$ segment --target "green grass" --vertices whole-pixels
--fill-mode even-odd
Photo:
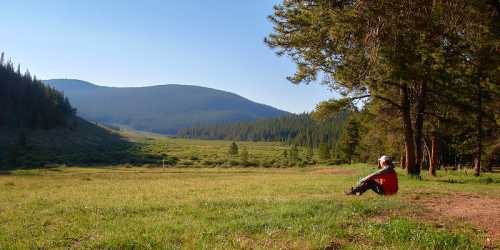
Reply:
[[[283,152],[291,147],[277,142],[237,142],[240,149],[246,147],[249,153],[248,162],[243,162],[238,155],[231,157],[228,153],[230,141],[211,141],[180,139],[172,138],[154,134],[139,133],[132,131],[115,131],[81,120],[76,120],[76,129],[57,129],[46,131],[38,131],[26,130],[27,140],[27,145],[23,147],[16,144],[17,135],[21,131],[6,131],[0,130],[0,169],[10,169],[22,167],[33,167],[61,165],[91,166],[128,164],[136,166],[143,166],[147,164],[154,166],[162,165],[164,160],[169,165],[184,167],[223,167],[246,166],[275,167],[302,167],[315,164],[318,159],[306,159],[305,149],[300,149],[300,159],[295,163],[283,156]]]
[[[500,176],[486,173],[477,179],[464,171],[438,171],[438,177],[416,180],[400,174],[400,194],[392,197],[380,197],[370,193],[360,197],[346,197],[342,193],[375,168],[362,164],[335,167],[343,171],[333,174],[325,172],[327,162],[322,162],[316,157],[306,160],[305,149],[300,149],[300,162],[293,163],[282,155],[288,146],[274,142],[238,142],[239,148],[248,148],[249,162],[245,165],[238,156],[228,156],[230,141],[209,141],[180,139],[123,131],[114,134],[90,124],[83,124],[76,133],[64,131],[47,147],[47,135],[41,132],[30,137],[34,150],[17,154],[23,162],[34,163],[46,161],[57,163],[37,168],[23,168],[0,172],[0,249],[244,249],[322,249],[328,246],[350,249],[482,249],[486,236],[465,221],[440,222],[420,216],[427,210],[419,203],[422,198],[447,196],[451,193],[468,193],[490,196],[499,194],[500,188]],[[81,133],[90,135],[88,141],[74,142]],[[159,168],[164,158],[171,166],[166,169]],[[5,165],[1,169],[12,169]]]
[[[141,149],[143,153],[153,155],[167,155],[171,157],[175,157],[178,161],[176,165],[186,167],[194,166],[195,167],[221,167],[242,166],[241,159],[237,156],[233,157],[229,156],[228,152],[230,147],[231,141],[215,141],[172,138],[157,136],[150,136],[146,137],[132,133],[125,133],[127,137],[142,146]],[[288,159],[283,156],[283,152],[291,148],[278,142],[236,142],[240,150],[245,147],[249,153],[249,157],[248,161],[255,166],[270,167],[281,167],[292,166]],[[305,150],[303,150],[301,159],[305,159]]]
[[[401,176],[401,190],[397,196],[381,197],[368,193],[361,197],[346,197],[341,193],[372,168],[362,165],[340,167],[353,171],[342,174],[326,174],[319,172],[322,168],[187,168],[159,169],[128,167],[114,167],[96,168],[86,167],[16,170],[0,176],[0,249],[28,249],[32,248],[53,249],[79,248],[90,249],[315,249],[322,249],[329,245],[341,246],[347,249],[481,249],[485,238],[484,234],[475,230],[465,222],[459,221],[444,227],[420,220],[417,215],[423,208],[415,201],[407,198],[418,190],[422,196],[428,193],[438,195],[454,192],[499,193],[499,176],[487,175],[482,178],[491,178],[494,182],[471,181],[473,177],[460,173],[445,176],[441,171],[439,178],[417,181]],[[203,152],[216,154],[224,150],[208,146]],[[449,178],[463,180],[465,184],[445,182]],[[176,140],[169,140],[167,147],[173,150]],[[178,154],[183,153],[182,148],[176,148]],[[203,142],[191,141],[203,147]],[[263,149],[262,155],[270,153]]]

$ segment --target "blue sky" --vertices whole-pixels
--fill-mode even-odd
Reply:
[[[333,97],[333,93],[320,84],[304,85],[293,85],[285,78],[294,72],[295,65],[286,57],[279,58],[263,43],[263,39],[273,29],[266,17],[272,13],[276,0],[241,1],[219,0],[185,0],[181,1],[161,0],[122,0],[118,1],[76,0],[17,0],[2,2],[0,29],[0,50],[42,79],[61,78],[72,78],[86,80],[100,85],[115,86],[140,86],[164,84],[185,84],[205,86],[233,92],[255,101],[293,112],[311,111],[318,102]]]

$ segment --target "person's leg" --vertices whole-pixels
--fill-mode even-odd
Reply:
[[[369,187],[366,182],[362,182],[358,184],[359,185],[353,188],[352,189],[350,193],[351,194],[356,195],[354,194],[358,194],[360,195],[367,191],[369,188]]]
[[[384,194],[383,193],[383,189],[382,186],[375,181],[373,180],[368,180],[366,181],[361,183],[357,186],[353,188],[352,188],[351,192],[346,193],[349,194],[353,194],[351,195],[357,194],[361,195],[369,189],[373,190],[375,192],[380,195]]]
[[[367,185],[369,189],[373,190],[374,192],[380,195],[382,195],[384,194],[383,187],[377,182],[373,180],[368,180],[366,184]]]

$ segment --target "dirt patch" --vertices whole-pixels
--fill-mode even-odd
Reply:
[[[390,219],[391,218],[387,215],[376,215],[374,216],[373,216],[369,218],[368,217],[368,221],[378,223],[385,223],[389,221]]]
[[[330,244],[323,249],[325,250],[341,250],[343,248],[343,244],[339,241],[333,241],[329,243]]]
[[[351,175],[356,173],[356,171],[352,169],[342,168],[323,168],[325,169],[320,169],[313,172],[313,173],[318,174],[324,174],[341,175]]]
[[[455,193],[451,194],[446,194],[446,196],[428,197],[422,197],[418,198],[426,208],[436,213],[424,215],[433,218],[428,218],[435,220],[437,216],[451,217],[455,219],[463,220],[473,225],[478,228],[486,231],[490,237],[488,240],[496,243],[500,242],[500,198],[496,197],[490,197],[481,195],[464,193]]]

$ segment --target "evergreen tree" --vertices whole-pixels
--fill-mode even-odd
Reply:
[[[248,151],[246,147],[243,147],[240,153],[240,158],[243,164],[245,165],[247,164],[249,159],[249,155]]]
[[[482,103],[485,85],[478,83],[480,79],[488,79],[488,74],[478,68],[481,51],[488,51],[492,58],[498,58],[498,45],[499,5],[497,1],[446,1],[429,1],[425,2],[405,1],[343,1],[335,2],[322,0],[306,1],[285,1],[276,7],[274,15],[270,17],[276,31],[265,40],[271,47],[278,49],[278,55],[289,55],[297,64],[297,73],[288,79],[295,83],[316,81],[319,75],[326,75],[325,82],[333,89],[339,90],[344,98],[322,102],[314,113],[319,117],[323,118],[342,110],[355,110],[357,102],[363,99],[365,103],[379,102],[381,108],[390,109],[400,121],[399,132],[404,146],[405,158],[408,174],[419,175],[423,164],[426,121],[429,115],[442,116],[429,107],[441,106],[444,98],[434,98],[433,94],[466,97],[475,88],[477,97],[467,102],[475,100],[476,124],[483,124],[482,112],[477,113],[483,107]],[[455,72],[477,72],[475,79],[461,76]],[[477,147],[480,155],[482,129],[477,129]],[[467,64],[476,69],[471,71],[459,69],[461,64]],[[463,84],[478,87],[454,88]],[[482,46],[489,43],[497,46]],[[494,62],[487,65],[499,65]],[[495,52],[489,48],[497,48]]]
[[[290,154],[289,155],[290,161],[292,164],[296,164],[298,162],[299,158],[299,151],[297,146],[295,145],[293,145],[290,150]]]
[[[228,152],[229,156],[234,157],[234,156],[238,156],[238,147],[236,143],[234,142],[232,142],[229,148]]]
[[[306,150],[306,157],[308,161],[311,161],[313,159],[314,155],[314,150],[312,146],[308,146]]]
[[[347,125],[344,129],[343,133],[341,137],[339,149],[341,152],[345,160],[351,165],[353,158],[356,154],[356,149],[358,148],[360,141],[360,126],[359,122],[355,119],[350,119]]]
[[[26,148],[28,145],[26,133],[25,131],[20,131],[18,135],[18,143],[17,143],[19,147],[24,148]]]
[[[334,144],[340,136],[342,127],[348,113],[342,113],[337,116],[331,118],[322,123],[318,123],[312,118],[310,114],[292,115],[276,118],[259,120],[254,122],[248,122],[233,124],[199,125],[193,128],[182,129],[178,132],[178,136],[187,138],[236,140],[253,141],[279,141],[290,145],[318,147],[320,142],[324,141],[330,144]]]
[[[329,150],[328,144],[327,144],[323,142],[319,146],[318,152],[319,154],[319,158],[322,160],[329,160],[331,157],[330,152],[330,148]]]
[[[283,157],[284,159],[288,159],[288,151],[285,149],[283,152]]]
[[[5,57],[3,52],[0,57],[0,127],[5,127],[17,129],[19,128],[42,129],[49,129],[61,126],[66,126],[66,120],[75,114],[75,110],[65,98],[63,94],[45,85],[34,77],[32,77],[29,71],[22,75],[19,65],[15,71],[12,61],[5,62]]]

